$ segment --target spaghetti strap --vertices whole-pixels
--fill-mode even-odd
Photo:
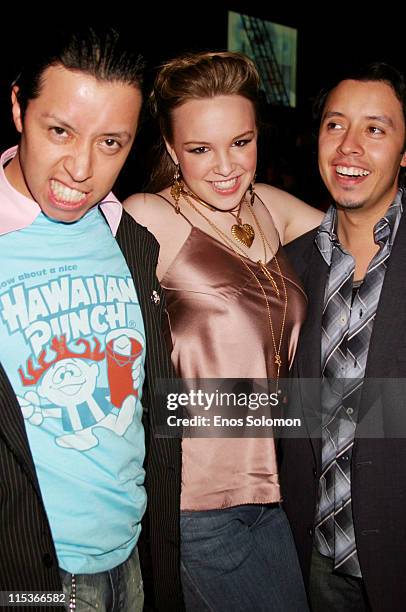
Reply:
[[[187,221],[191,228],[195,227],[193,225],[187,217],[179,210],[179,212],[177,212],[175,207],[174,205],[169,199],[162,195],[158,193],[153,194],[161,198],[167,202],[174,210],[176,214],[179,214]]]
[[[282,243],[278,229],[274,221],[272,214],[269,209],[265,204],[260,196],[255,191],[255,196],[261,203],[271,220],[274,228],[278,237],[278,242],[281,247]]]

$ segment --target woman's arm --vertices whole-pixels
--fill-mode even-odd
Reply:
[[[283,244],[290,242],[299,236],[309,231],[319,225],[324,215],[322,211],[312,207],[297,198],[286,192],[271,186],[264,184],[256,184],[255,189],[261,199],[267,207],[273,218]]]

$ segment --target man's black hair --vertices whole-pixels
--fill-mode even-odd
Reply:
[[[363,67],[347,72],[343,72],[332,80],[329,85],[321,90],[316,99],[313,106],[313,118],[319,130],[327,98],[333,89],[341,82],[347,80],[352,80],[364,82],[382,82],[391,87],[396,97],[399,101],[402,107],[405,127],[405,139],[403,147],[404,152],[406,149],[406,83],[405,76],[393,66],[383,62],[375,62]],[[406,176],[406,168],[401,167],[399,177],[399,185],[404,185]]]
[[[123,37],[118,30],[110,27],[84,26],[63,31],[53,30],[31,49],[24,60],[22,69],[13,84],[18,86],[17,98],[24,116],[29,100],[34,99],[40,95],[44,73],[49,67],[58,65],[70,70],[83,72],[102,81],[118,82],[142,89],[144,64],[142,58]]]

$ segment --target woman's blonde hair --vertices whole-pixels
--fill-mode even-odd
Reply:
[[[241,53],[231,52],[202,52],[178,57],[164,64],[158,72],[150,98],[150,104],[152,112],[158,122],[162,138],[160,145],[158,162],[153,171],[149,186],[150,191],[159,191],[170,184],[174,171],[174,165],[165,147],[163,139],[173,143],[172,114],[175,109],[190,100],[209,98],[221,95],[239,95],[251,101],[253,105],[258,124],[258,105],[260,78],[254,63],[251,59]]]

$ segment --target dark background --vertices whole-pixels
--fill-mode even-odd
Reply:
[[[319,89],[338,73],[374,61],[386,61],[406,73],[405,8],[395,8],[395,2],[386,2],[377,8],[363,4],[356,14],[356,7],[346,3],[327,4],[319,6],[311,2],[298,8],[287,2],[279,2],[275,9],[269,2],[191,2],[183,8],[176,2],[162,4],[149,2],[123,6],[114,1],[109,9],[98,6],[91,8],[83,3],[36,10],[29,14],[18,4],[8,6],[15,13],[22,13],[17,20],[3,22],[0,44],[0,141],[1,149],[16,143],[17,135],[12,124],[9,99],[10,85],[25,57],[51,28],[86,23],[104,22],[120,28],[147,59],[147,83],[152,81],[155,69],[163,61],[185,51],[216,50],[227,49],[227,11],[232,10],[298,28],[297,109],[265,108],[264,127],[259,145],[260,159],[258,178],[283,188],[322,208],[327,204],[326,195],[318,178],[315,141],[311,115],[311,105]],[[149,154],[155,135],[150,121],[144,117],[135,146],[115,191],[121,198],[141,189],[148,181]]]

